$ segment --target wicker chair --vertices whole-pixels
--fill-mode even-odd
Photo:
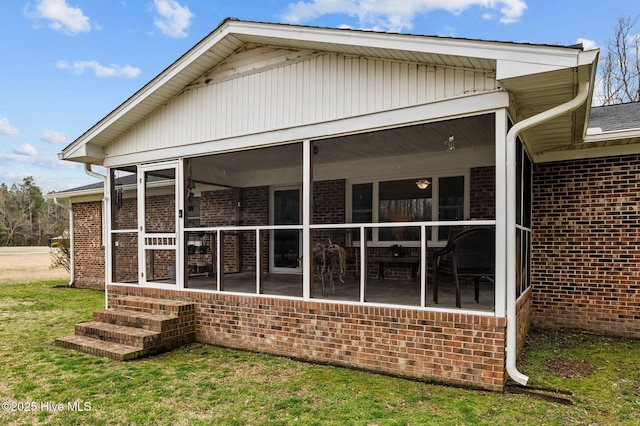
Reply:
[[[473,277],[475,282],[475,301],[479,303],[479,280],[484,278],[494,283],[495,271],[495,233],[493,229],[487,228],[471,228],[455,235],[444,248],[433,254],[434,296],[434,302],[438,304],[438,279],[440,275],[448,275],[454,277],[456,288],[456,307],[461,308],[461,295],[459,279],[465,277]]]

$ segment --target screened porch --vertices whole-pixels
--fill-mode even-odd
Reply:
[[[170,166],[131,166],[110,169],[111,260],[110,282],[171,288],[363,303],[494,311],[496,296],[495,276],[459,277],[457,287],[454,275],[439,274],[437,304],[434,296],[434,254],[461,231],[476,228],[496,229],[496,121],[494,112],[462,118],[323,139],[185,158]],[[518,293],[528,286],[529,227],[528,198],[520,196],[518,204]],[[525,153],[519,148],[519,188],[530,184],[530,165]]]

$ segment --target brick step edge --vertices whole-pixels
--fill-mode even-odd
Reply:
[[[119,295],[109,300],[109,308],[116,310],[124,310],[140,312],[144,312],[152,314],[169,314],[180,315],[184,313],[190,313],[195,311],[195,303],[184,302],[167,299],[159,299],[147,297],[137,296]]]
[[[62,337],[55,340],[55,345],[57,346],[82,352],[89,354],[108,358],[121,361],[126,361],[135,359],[144,356],[148,354],[146,350],[121,344],[94,339],[84,336],[73,335],[75,336]]]
[[[175,326],[179,321],[179,317],[175,315],[161,314],[154,314],[138,311],[132,311],[120,309],[110,309],[106,310],[94,311],[93,315],[94,321],[122,326],[131,327],[160,332]]]
[[[80,323],[75,325],[75,329],[76,335],[84,336],[99,340],[121,344],[141,349],[147,349],[160,343],[161,333],[157,331],[145,330],[146,329],[118,325],[104,322],[90,321],[91,322]]]

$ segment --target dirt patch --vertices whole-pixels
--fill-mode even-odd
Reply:
[[[597,368],[589,364],[584,361],[580,360],[552,359],[545,363],[545,367],[560,377],[567,378],[581,378],[590,376]]]
[[[45,280],[69,279],[69,273],[63,268],[50,269],[51,261],[50,247],[0,247],[0,284],[6,283],[23,282]]]

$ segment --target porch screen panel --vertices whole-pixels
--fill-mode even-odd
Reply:
[[[530,159],[519,138],[518,137],[516,148],[516,225],[516,294],[518,298],[530,286],[531,230],[532,180],[532,164]]]
[[[136,167],[111,168],[109,172],[110,186],[110,230],[111,234],[110,281],[120,283],[139,283],[138,266],[138,199],[137,182],[138,176]]]
[[[175,189],[173,185],[166,185],[167,181],[175,182],[175,170],[170,168],[168,169],[145,173],[145,229],[146,233],[173,233],[176,231],[175,205]]]
[[[523,198],[522,225],[530,229],[532,225],[531,221],[532,199],[532,163],[525,151],[523,158]]]
[[[295,229],[293,230],[282,229],[274,231],[274,266],[284,268],[297,268],[299,264],[301,231]],[[273,211],[274,217],[274,225],[299,225],[301,221],[300,212],[300,189],[291,189],[289,190],[280,190],[274,191],[274,207]]]
[[[112,234],[111,281],[119,283],[138,283],[138,236],[137,232],[125,232]]]
[[[439,179],[439,220],[448,221],[459,221],[464,219],[464,176],[456,176],[452,177],[444,177]],[[447,226],[440,226],[438,232],[438,239],[442,241],[448,240],[449,234],[451,227]]]
[[[373,183],[365,183],[363,184],[356,184],[352,185],[352,223],[369,223],[373,222]],[[360,233],[357,228],[352,231],[353,241],[360,241]],[[366,229],[367,235],[367,240],[371,240],[372,236],[372,232],[371,228]]]
[[[431,185],[423,190],[419,189],[416,184],[416,179],[409,179],[407,180],[388,181],[379,183],[379,222],[401,222],[430,221],[432,218],[432,196]],[[413,227],[399,227],[397,228],[383,228],[379,229],[379,241],[420,241],[420,232],[419,228]]]
[[[145,249],[146,280],[149,281],[160,282],[170,284],[175,284],[177,271],[176,251],[173,249],[169,250],[155,249]]]
[[[111,230],[137,230],[137,174],[135,166],[133,169],[111,169],[110,173],[111,185]]]
[[[187,264],[185,287],[191,288],[216,289],[216,282],[214,278],[217,266],[217,234],[213,232],[196,231],[198,232],[186,232],[187,252],[186,258]]]

